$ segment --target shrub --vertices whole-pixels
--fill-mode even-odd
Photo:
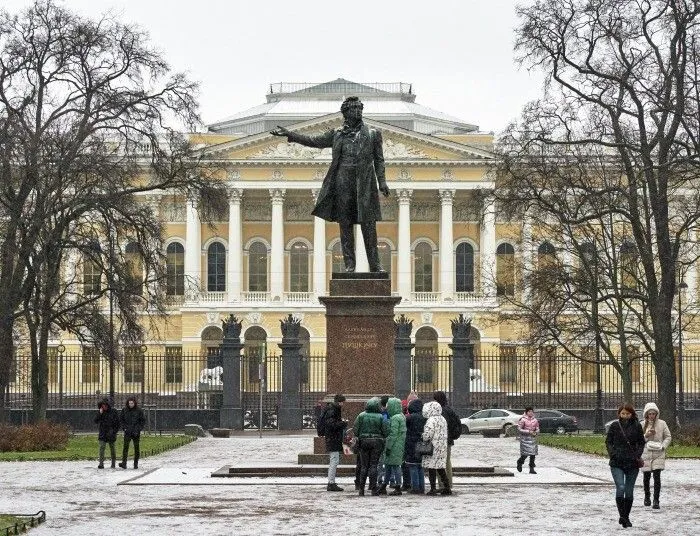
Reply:
[[[63,450],[68,446],[69,430],[66,425],[52,423],[45,421],[36,424],[18,426],[10,426],[0,424],[0,452],[23,452],[57,450]]]
[[[700,425],[686,425],[679,431],[673,439],[674,444],[687,446],[700,447]]]

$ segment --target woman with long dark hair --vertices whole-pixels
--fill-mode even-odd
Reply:
[[[642,454],[645,444],[644,434],[632,404],[624,403],[617,409],[618,420],[610,425],[606,438],[606,445],[610,460],[609,464],[616,489],[616,501],[619,514],[619,522],[624,528],[632,527],[629,516],[633,502],[633,491],[640,467]]]

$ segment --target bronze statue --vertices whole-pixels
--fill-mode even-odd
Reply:
[[[346,271],[355,272],[354,224],[360,224],[371,272],[383,272],[377,249],[376,221],[382,221],[378,190],[388,197],[390,192],[386,182],[381,132],[366,126],[362,120],[363,103],[356,97],[348,97],[340,106],[345,121],[342,127],[317,136],[308,136],[296,133],[279,126],[270,133],[276,136],[286,136],[289,142],[295,142],[306,146],[320,148],[332,147],[332,161],[321,188],[312,214],[325,220],[339,222],[342,251]]]

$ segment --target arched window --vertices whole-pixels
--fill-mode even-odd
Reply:
[[[341,242],[337,241],[332,248],[331,254],[332,258],[332,273],[346,273],[342,252]]]
[[[298,241],[293,243],[290,249],[290,292],[309,292],[309,248],[304,242]]]
[[[426,242],[421,242],[415,247],[414,258],[414,292],[433,292],[432,271],[432,248],[430,244]]]
[[[501,243],[496,250],[496,271],[497,295],[502,296],[514,296],[515,268],[514,257],[515,253],[512,245],[508,243]]]
[[[180,296],[184,295],[184,247],[179,242],[171,242],[166,249],[166,294],[173,296]]]
[[[417,330],[415,342],[414,375],[415,384],[421,384],[432,383],[434,378],[434,370],[437,366],[438,352],[437,332],[432,327],[424,326]],[[421,388],[414,386],[415,390],[425,390],[424,386]]]
[[[207,248],[207,290],[211,292],[221,292],[226,290],[226,253],[224,245],[219,242],[214,242]]]
[[[636,246],[631,240],[625,240],[619,248],[620,266],[620,282],[623,289],[628,289],[628,290],[637,288],[638,276],[638,254]]]
[[[259,370],[258,365],[265,364],[266,350],[266,333],[264,329],[258,326],[252,326],[245,331],[244,338],[244,353],[245,359],[248,369],[248,382],[255,383],[259,381]]]
[[[543,242],[538,249],[538,264],[537,266],[539,270],[550,268],[554,265],[556,257],[555,248],[551,243],[547,242]]]
[[[382,241],[378,242],[377,246],[380,264],[384,270],[390,274],[392,269],[391,262],[391,245],[387,242]]]
[[[457,245],[455,262],[456,270],[456,292],[474,292],[474,248],[468,243],[464,242]]]
[[[201,340],[202,351],[206,358],[206,368],[213,368],[217,366],[222,366],[221,346],[223,338],[223,332],[221,328],[217,326],[209,326],[202,331]]]
[[[140,248],[136,242],[129,242],[125,249],[125,259],[127,266],[128,273],[127,288],[130,293],[137,295],[142,295],[143,291],[143,262]]]
[[[257,241],[252,243],[249,249],[249,257],[248,261],[249,269],[248,282],[249,291],[256,292],[266,292],[268,289],[267,275],[268,255],[267,247],[261,242]]]

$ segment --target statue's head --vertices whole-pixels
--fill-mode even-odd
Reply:
[[[340,110],[345,120],[351,124],[355,124],[362,119],[363,104],[358,97],[354,96],[346,98],[342,104]]]

